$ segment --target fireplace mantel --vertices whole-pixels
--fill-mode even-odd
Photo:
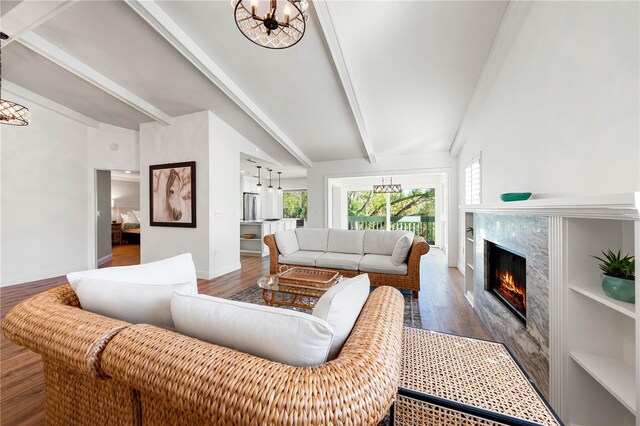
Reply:
[[[605,195],[572,197],[534,199],[523,201],[491,203],[472,205],[459,205],[459,209],[465,212],[476,213],[519,214],[570,217],[597,218],[610,218],[636,220],[640,218],[640,192],[634,193],[610,194]]]
[[[591,257],[607,249],[640,256],[640,192],[599,196],[538,199],[516,202],[458,206],[464,213],[464,229],[474,228],[473,234],[464,233],[464,254],[465,296],[489,328],[501,339],[509,342],[525,366],[532,366],[534,380],[545,370],[536,354],[547,355],[549,395],[551,404],[567,424],[637,424],[636,409],[640,404],[640,305],[618,301],[605,295],[601,286],[601,274],[596,260]],[[529,267],[527,271],[527,326],[518,330],[513,320],[485,302],[492,299],[483,296],[485,276],[483,255],[487,240],[508,246],[526,254],[527,258],[538,263],[531,270],[539,283],[547,276],[547,293],[535,299],[535,288],[529,289]],[[527,352],[524,337],[539,337],[541,329],[548,344],[548,351],[531,350]],[[529,330],[536,320],[539,325],[537,330]],[[636,293],[640,295],[640,282],[636,281]],[[533,306],[535,300],[549,304]],[[640,265],[636,265],[636,277],[640,275]],[[529,307],[536,318],[529,318]],[[499,320],[504,324],[495,328]]]

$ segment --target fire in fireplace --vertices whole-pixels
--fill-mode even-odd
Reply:
[[[492,242],[487,241],[487,291],[496,296],[498,300],[502,303],[522,322],[526,323],[526,258],[522,255]]]

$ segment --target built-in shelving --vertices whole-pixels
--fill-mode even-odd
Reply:
[[[475,300],[475,254],[476,256],[475,240],[472,233],[468,233],[465,239],[464,254],[465,269],[464,274],[465,295],[471,306],[474,306]],[[468,228],[474,228],[474,213],[465,213],[465,233]]]
[[[617,359],[598,356],[572,351],[569,356],[619,401],[623,405],[632,413],[636,415],[635,368]]]
[[[561,266],[564,271],[561,284],[565,290],[566,303],[563,313],[566,326],[562,331],[566,344],[564,354],[566,362],[564,384],[565,403],[564,415],[568,422],[586,425],[613,424],[620,425],[635,424],[638,389],[636,358],[636,305],[616,300],[606,295],[601,286],[601,272],[598,266],[599,261],[593,258],[605,250],[619,251],[635,255],[638,230],[633,228],[635,221],[622,217],[609,217],[603,215],[595,218],[566,218],[563,225],[564,253]]]
[[[634,319],[636,319],[635,304],[619,301],[608,297],[604,292],[600,284],[591,282],[593,283],[570,284],[569,288],[574,291],[579,293],[585,296]]]
[[[565,423],[571,425],[639,425],[635,410],[640,404],[640,343],[638,337],[640,326],[636,304],[621,302],[606,296],[601,287],[601,272],[593,256],[599,256],[603,250],[620,251],[624,254],[640,256],[640,192],[632,193],[549,199],[535,199],[519,202],[461,205],[465,227],[473,226],[474,214],[485,213],[544,216],[549,218],[549,316],[550,402]],[[465,286],[473,282],[475,256],[482,254],[469,234],[463,235]],[[640,277],[640,262],[636,262],[636,277]],[[636,292],[640,294],[640,283],[636,281]]]

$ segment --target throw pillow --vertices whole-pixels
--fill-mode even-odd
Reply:
[[[171,311],[176,330],[181,333],[198,339],[289,365],[300,367],[314,366],[326,362],[334,335],[332,328],[326,321],[301,312],[234,301],[203,295],[187,295],[175,294],[171,301]]]
[[[82,309],[109,317],[122,320],[133,324],[144,323],[172,329],[174,328],[170,307],[171,299],[174,293],[190,293],[192,289],[191,282],[161,285],[130,283],[87,278],[81,278],[75,290]]]
[[[334,338],[329,355],[329,359],[336,358],[350,334],[353,327],[368,297],[370,290],[370,282],[367,274],[363,274],[349,279],[344,279],[332,287],[320,297],[314,308],[313,316],[325,320],[334,329]]]
[[[280,231],[275,233],[275,237],[277,246],[279,251],[283,256],[287,256],[300,250],[296,234],[294,230],[288,230],[286,231]]]
[[[155,284],[159,285],[180,283],[185,282],[190,282],[192,286],[192,293],[198,293],[196,271],[191,254],[187,253],[155,262],[131,266],[115,267],[76,272],[67,274],[67,279],[73,288],[75,289],[81,278],[92,278],[113,281],[146,284]]]
[[[394,248],[392,254],[392,263],[397,266],[404,264],[406,260],[413,243],[412,235],[404,235],[399,239]]]

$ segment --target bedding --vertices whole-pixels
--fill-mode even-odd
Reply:
[[[122,224],[122,229],[126,231],[127,230],[140,229],[140,223],[134,223],[126,222]]]

